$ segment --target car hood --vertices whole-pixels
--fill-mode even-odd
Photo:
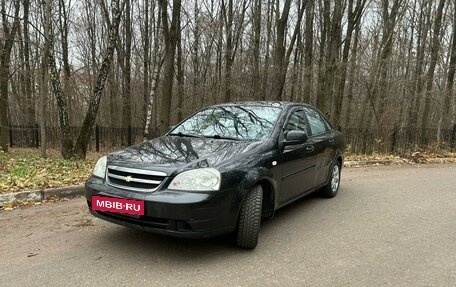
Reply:
[[[263,142],[242,141],[202,138],[196,138],[173,136],[163,136],[112,153],[108,155],[108,165],[114,165],[166,172],[169,176],[175,171],[179,172],[183,170],[195,168],[212,167],[216,168],[227,163],[242,159],[246,154],[261,147]]]

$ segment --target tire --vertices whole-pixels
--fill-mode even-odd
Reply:
[[[340,184],[341,172],[341,167],[339,161],[336,160],[331,167],[330,172],[328,183],[321,189],[320,193],[323,197],[328,198],[332,198],[336,196],[338,192]]]
[[[236,236],[237,240],[236,242],[239,247],[248,249],[252,249],[256,247],[258,243],[261,219],[262,210],[262,206],[263,190],[261,186],[257,185],[246,195],[242,203],[240,211],[237,232]]]

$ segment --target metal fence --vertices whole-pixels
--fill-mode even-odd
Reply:
[[[91,151],[106,151],[132,145],[133,144],[141,142],[143,138],[143,129],[138,127],[117,128],[107,127],[102,127],[97,125],[94,130],[88,148]],[[41,140],[40,128],[37,126],[11,126],[9,129],[9,147],[29,147],[40,148]],[[48,126],[46,129],[46,146],[49,148],[60,148],[60,141],[61,137],[59,127]],[[71,134],[74,142],[79,132],[81,127],[70,127]]]
[[[420,149],[429,150],[456,150],[456,123],[452,129],[433,129],[399,128],[391,130],[367,129],[368,130],[352,129],[342,129],[346,142],[346,151],[350,153],[357,154],[388,153],[403,153]],[[107,151],[131,145],[142,141],[143,137],[143,129],[138,127],[118,128],[104,127],[96,126],[92,135],[88,150],[95,151]],[[9,129],[9,145],[12,147],[34,147],[38,148],[40,144],[40,130],[38,126],[11,126]],[[60,148],[60,132],[58,127],[46,127],[46,139],[47,147],[52,148]],[[71,132],[74,141],[79,132],[80,127],[71,127]],[[153,135],[157,135],[156,131]]]
[[[426,129],[410,128],[404,127],[391,130],[385,130],[371,129],[367,130],[353,129],[344,129],[343,132],[345,136],[347,152],[355,154],[391,153],[396,154],[419,150],[448,151],[456,150],[456,123],[452,129],[438,129],[432,128]]]

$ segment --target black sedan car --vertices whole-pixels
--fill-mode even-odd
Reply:
[[[111,222],[151,232],[190,238],[208,237],[236,231],[237,245],[244,248],[253,248],[257,245],[262,218],[271,218],[277,209],[313,191],[319,191],[323,197],[333,198],[338,192],[343,161],[344,141],[342,134],[333,128],[320,111],[310,105],[285,102],[241,102],[211,106],[197,112],[174,127],[165,135],[113,153],[99,159],[90,178],[86,183],[86,198],[90,212],[95,216]]]

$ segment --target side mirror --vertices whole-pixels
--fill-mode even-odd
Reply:
[[[299,131],[295,130],[296,131],[291,131],[287,132],[285,137],[284,144],[285,146],[290,145],[294,145],[301,144],[305,143],[308,139],[307,133],[303,131]]]

